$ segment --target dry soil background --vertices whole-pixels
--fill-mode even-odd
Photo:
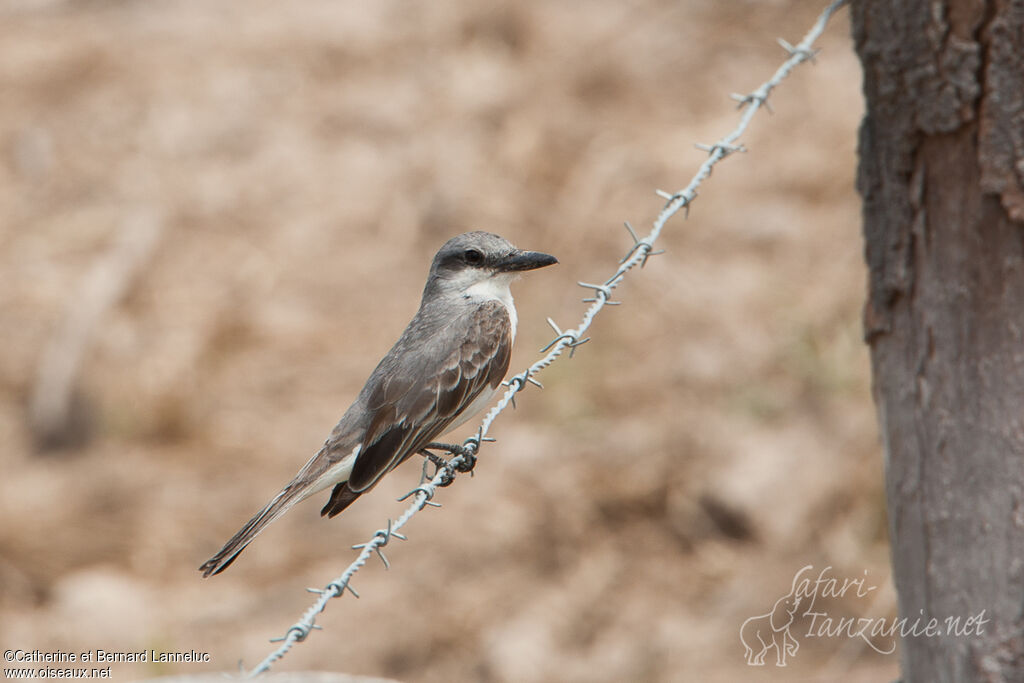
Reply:
[[[737,121],[730,93],[754,88],[782,62],[776,36],[798,41],[823,4],[801,0],[661,0],[518,3],[436,2],[5,0],[0,12],[0,647],[21,649],[206,651],[209,665],[113,665],[115,680],[234,669],[257,662],[312,600],[303,588],[330,581],[354,556],[349,549],[403,509],[394,499],[417,483],[419,464],[408,463],[336,521],[321,521],[318,502],[301,505],[261,536],[226,574],[204,581],[195,570],[313,453],[415,309],[429,259],[444,239],[468,229],[489,229],[562,260],[517,284],[520,330],[513,368],[526,366],[551,335],[544,317],[572,326],[583,310],[576,281],[605,279],[629,244],[622,220],[646,227],[661,205],[653,190],[682,187],[702,160],[693,142],[711,142]],[[786,666],[746,667],[738,632],[745,618],[767,611],[805,564],[879,586],[869,599],[822,600],[819,607],[836,616],[891,616],[880,454],[859,317],[865,279],[853,178],[861,78],[842,13],[828,30],[817,65],[798,69],[744,138],[749,151],[720,165],[686,220],[674,219],[661,244],[667,252],[630,277],[574,358],[556,364],[500,419],[473,479],[462,478],[408,526],[409,542],[390,547],[391,570],[372,563],[354,581],[363,598],[336,601],[278,670],[331,670],[417,681],[889,680],[898,662],[855,639],[805,637],[807,617],[797,622],[801,650]],[[82,299],[118,242],[155,228],[156,241],[123,294],[99,320],[79,366],[73,447],[40,451],[29,426],[28,408],[47,345],[90,304]]]

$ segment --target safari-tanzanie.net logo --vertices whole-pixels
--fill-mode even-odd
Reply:
[[[795,574],[789,593],[777,599],[768,611],[746,619],[739,630],[747,665],[763,667],[770,655],[777,666],[786,666],[790,658],[797,656],[802,639],[817,638],[859,638],[879,654],[890,654],[895,650],[897,638],[950,636],[957,637],[981,636],[988,621],[984,609],[974,616],[926,617],[922,611],[916,618],[854,617],[833,615],[816,602],[840,599],[860,599],[869,597],[879,587],[868,584],[866,569],[862,578],[842,578],[832,574],[832,566],[827,566],[814,575],[814,565],[806,565]],[[799,618],[799,625],[793,624]]]

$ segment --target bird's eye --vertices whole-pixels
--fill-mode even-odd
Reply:
[[[483,262],[483,255],[478,251],[474,249],[469,249],[464,252],[463,256],[466,262],[471,265],[477,265]]]

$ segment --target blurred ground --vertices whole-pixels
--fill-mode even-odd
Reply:
[[[559,257],[562,265],[533,274],[516,287],[521,326],[512,368],[525,367],[551,336],[545,317],[573,326],[582,310],[575,281],[605,279],[630,243],[621,221],[647,226],[661,204],[652,190],[681,188],[702,159],[692,143],[713,141],[737,121],[729,94],[755,88],[784,58],[774,38],[800,39],[823,4],[774,0],[505,3],[433,2],[172,2],[6,0],[0,3],[0,323],[0,644],[5,648],[207,651],[210,664],[113,665],[114,679],[228,670],[257,662],[311,601],[303,589],[333,579],[354,555],[349,549],[403,509],[394,499],[417,483],[419,464],[410,462],[336,521],[321,521],[318,501],[301,505],[263,534],[226,574],[203,582],[195,570],[311,456],[414,311],[431,254],[451,235],[480,227]],[[335,601],[319,621],[324,626],[279,665],[278,670],[330,670],[415,681],[892,680],[897,655],[881,655],[856,638],[805,638],[786,668],[746,666],[738,631],[746,618],[767,612],[805,564],[880,586],[873,599],[822,600],[832,615],[891,616],[880,453],[859,316],[864,280],[854,168],[861,81],[843,12],[828,30],[817,66],[798,69],[744,139],[749,152],[718,167],[686,221],[673,220],[658,256],[618,291],[624,305],[603,311],[575,359],[554,365],[497,424],[473,479],[462,478],[408,527],[410,541],[390,548],[391,571],[371,563],[354,581],[363,599]],[[125,294],[99,321],[77,379],[75,447],[38,452],[26,416],[43,351],[80,302],[91,268],[137,225],[163,228]]]

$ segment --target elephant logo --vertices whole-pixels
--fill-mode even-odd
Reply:
[[[744,647],[747,664],[751,666],[763,666],[768,653],[773,647],[776,652],[776,666],[786,666],[786,656],[795,656],[799,647],[799,643],[789,630],[801,601],[801,596],[797,594],[796,577],[794,583],[790,593],[777,600],[772,608],[768,613],[748,618],[742,625],[740,631],[740,639]]]

